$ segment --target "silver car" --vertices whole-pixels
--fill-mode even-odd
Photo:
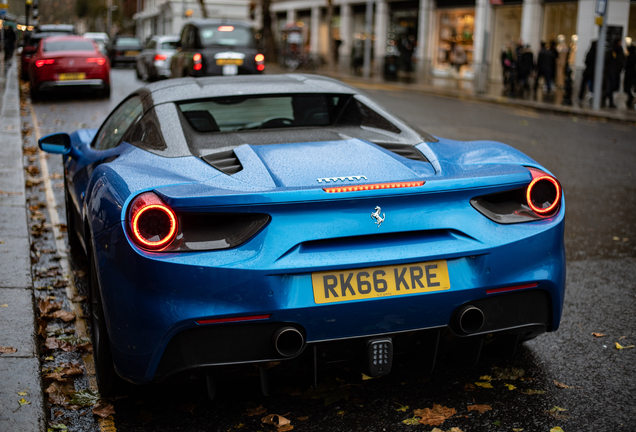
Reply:
[[[170,65],[172,56],[176,52],[179,36],[153,36],[147,42],[143,50],[138,56],[136,60],[136,69],[137,77],[142,80],[153,81],[162,78],[170,78],[171,74]]]

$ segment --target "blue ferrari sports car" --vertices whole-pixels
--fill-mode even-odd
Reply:
[[[358,90],[338,81],[314,75],[267,75],[176,79],[151,84],[130,94],[108,117],[99,129],[47,135],[38,142],[42,150],[63,155],[69,242],[73,251],[86,253],[90,267],[90,294],[94,354],[99,388],[103,396],[116,394],[126,381],[138,384],[161,380],[176,373],[196,369],[205,374],[213,394],[215,378],[231,367],[308,359],[318,371],[325,362],[347,359],[357,361],[361,371],[375,377],[389,373],[395,357],[402,355],[432,367],[436,357],[455,342],[466,349],[465,357],[477,359],[483,346],[497,342],[513,350],[520,343],[559,327],[565,292],[564,201],[560,182],[545,168],[512,147],[493,141],[463,142],[434,137],[397,118]]]

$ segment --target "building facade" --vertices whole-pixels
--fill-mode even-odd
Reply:
[[[187,20],[204,17],[199,0],[144,0],[141,12],[134,15],[137,26],[137,36],[144,39],[154,35],[178,35]],[[204,0],[206,10],[208,18],[220,18],[246,20],[250,20],[250,0]]]
[[[520,42],[529,45],[536,59],[542,40],[548,43],[562,38],[569,48],[569,61],[578,78],[582,72],[586,53],[593,39],[598,37],[598,26],[595,21],[595,0],[332,0],[334,11],[332,22],[327,24],[327,0],[272,0],[271,9],[276,29],[280,32],[287,26],[294,25],[301,27],[305,50],[314,54],[326,55],[330,51],[328,32],[338,41],[339,68],[349,70],[359,61],[361,48],[365,39],[366,9],[369,3],[373,9],[372,37],[373,43],[373,70],[375,74],[382,74],[387,56],[396,56],[396,61],[419,75],[472,81],[478,87],[488,81],[502,81],[501,53],[510,45],[515,46]],[[608,0],[608,22],[612,36],[636,39],[636,1],[624,0]],[[407,65],[406,61],[410,56],[414,61]]]

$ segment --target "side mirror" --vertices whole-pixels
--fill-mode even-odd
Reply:
[[[68,133],[55,133],[43,137],[38,140],[38,145],[41,150],[48,153],[59,154],[68,154],[71,150],[71,139]]]

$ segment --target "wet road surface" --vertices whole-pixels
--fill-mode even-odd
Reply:
[[[456,410],[456,414],[439,426],[443,431],[455,426],[464,431],[547,431],[559,425],[565,432],[592,431],[636,431],[636,348],[617,349],[617,343],[625,347],[636,344],[636,217],[636,190],[633,168],[636,164],[636,127],[454,99],[399,92],[368,86],[363,89],[405,120],[435,135],[461,140],[494,139],[519,148],[552,171],[562,183],[567,198],[566,245],[568,260],[567,292],[561,329],[526,343],[512,360],[485,356],[475,368],[461,365],[462,355],[441,358],[433,374],[428,377],[418,365],[398,361],[389,377],[365,381],[357,368],[342,364],[321,372],[319,392],[311,391],[310,371],[271,369],[270,396],[261,396],[256,370],[221,382],[216,401],[208,402],[202,376],[183,376],[168,382],[136,389],[128,398],[112,401],[116,414],[105,421],[93,416],[90,406],[75,409],[53,404],[50,411],[50,425],[66,424],[71,431],[182,431],[277,430],[261,423],[264,413],[284,415],[298,431],[386,431],[431,430],[433,426],[405,424],[416,409],[432,408],[436,403]],[[34,238],[34,270],[38,297],[45,302],[48,295],[68,309],[75,303],[85,315],[89,313],[80,296],[86,295],[85,263],[80,257],[70,261],[78,297],[66,286],[55,287],[63,276],[55,240],[66,242],[63,225],[51,227],[51,212],[56,212],[62,224],[65,220],[61,160],[53,155],[46,158],[50,187],[56,206],[46,206],[46,182],[41,182],[41,158],[28,149],[24,160],[32,167],[27,195],[32,208],[30,224]],[[115,105],[140,84],[131,69],[114,69],[113,94],[109,101],[90,96],[53,98],[22,106],[26,149],[33,148],[35,135],[98,127]],[[75,390],[94,388],[90,355],[80,351],[46,350],[42,336],[42,368],[50,372],[64,363],[82,363],[86,371],[74,378]],[[49,334],[82,336],[82,319],[66,324],[49,324]],[[482,413],[468,410],[471,405],[487,405],[492,408]]]

